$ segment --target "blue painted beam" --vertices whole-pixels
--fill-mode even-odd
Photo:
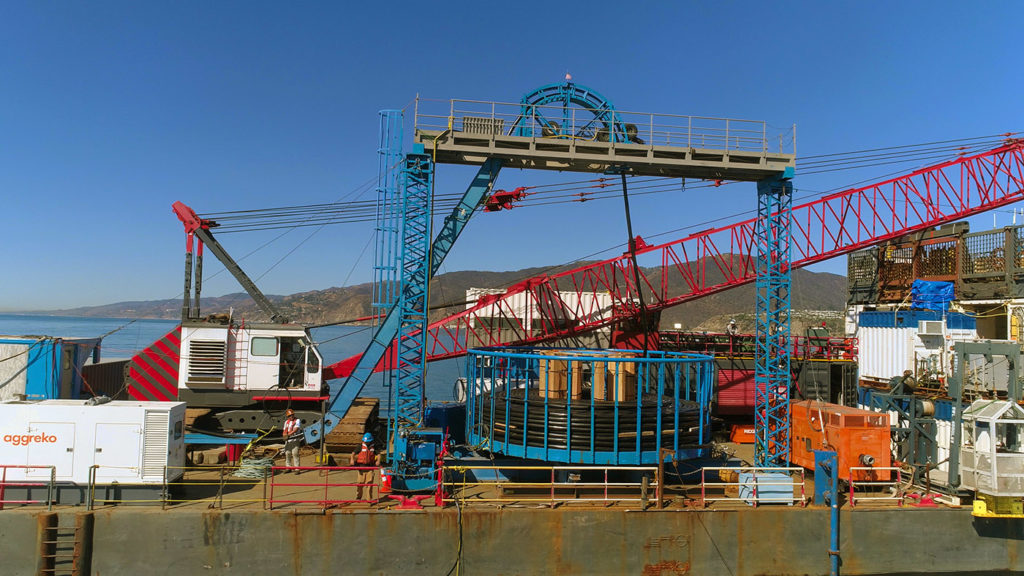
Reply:
[[[351,375],[342,384],[330,383],[330,398],[324,422],[324,434],[329,433],[342,419],[373,373],[375,367],[399,332],[401,315],[397,307],[393,306],[371,339]],[[484,162],[459,202],[445,220],[439,233],[432,244],[428,282],[435,274],[477,207],[481,205],[489,194],[502,166],[502,160],[491,158]],[[320,426],[318,420],[303,430],[308,444],[319,440]]]
[[[184,443],[189,445],[196,444],[224,445],[231,444],[247,444],[259,436],[254,433],[240,433],[228,436],[220,435],[213,435],[202,433],[185,433]]]

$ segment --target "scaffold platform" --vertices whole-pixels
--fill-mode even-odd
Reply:
[[[770,134],[768,124],[762,121],[646,113],[625,112],[607,108],[565,106],[561,103],[544,105],[466,100],[438,100],[416,99],[414,137],[438,163],[479,165],[489,158],[503,158],[505,167],[600,173],[622,170],[634,175],[741,181],[757,181],[795,166],[795,133],[787,131]]]

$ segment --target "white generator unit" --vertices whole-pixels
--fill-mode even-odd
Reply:
[[[46,400],[37,402],[16,401],[0,403],[0,469],[8,482],[44,483],[50,481],[52,465],[58,487],[57,502],[83,502],[92,475],[95,485],[101,487],[117,486],[124,499],[138,499],[137,494],[153,495],[153,490],[161,491],[165,480],[174,481],[182,476],[185,463],[184,425],[185,402],[155,402],[113,401],[98,403],[88,400]],[[5,487],[5,498],[12,498],[17,485]],[[40,488],[32,488],[32,494],[40,495]],[[66,492],[74,492],[76,496],[68,497]],[[109,494],[109,490],[100,490],[100,494]]]

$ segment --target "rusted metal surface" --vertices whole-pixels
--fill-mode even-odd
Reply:
[[[458,560],[461,574],[635,574],[639,575],[716,574],[819,574],[828,572],[828,509],[763,506],[722,511],[667,511],[489,509],[461,511],[450,509],[410,513],[345,509],[307,515],[284,512],[196,510],[163,511],[138,506],[96,511],[91,573],[107,576],[210,573],[223,574],[263,573],[272,566],[275,574],[446,574]],[[1022,570],[1019,550],[1024,532],[1017,524],[976,522],[968,509],[912,509],[858,510],[841,512],[843,574],[958,573]],[[28,574],[35,572],[36,513],[6,511],[0,515],[0,550],[6,567]]]
[[[848,263],[849,304],[901,303],[909,298],[912,283],[915,279],[956,282],[956,296],[967,299],[1019,298],[1024,295],[1024,282],[1020,281],[1024,273],[1024,225],[967,234],[967,226],[951,226],[910,235],[896,239],[878,247],[851,254]]]
[[[816,574],[828,572],[828,509],[765,505],[752,509],[739,499],[696,510],[687,505],[686,486],[671,485],[665,507],[618,504],[609,507],[571,502],[553,509],[537,509],[524,502],[503,503],[501,507],[465,498],[459,508],[430,506],[419,512],[400,512],[384,504],[356,503],[323,511],[319,505],[291,506],[284,510],[263,511],[259,503],[233,503],[222,510],[207,508],[207,499],[160,508],[145,506],[108,506],[93,514],[92,573],[106,576],[126,574],[261,573],[270,565],[281,575],[334,573],[373,574],[448,573],[458,563],[459,573],[496,574]],[[916,509],[858,505],[854,511],[844,506],[841,523],[843,574],[940,573],[1023,570],[1018,547],[1024,539],[1024,528],[1006,524],[983,524],[972,518],[969,509]],[[10,565],[18,574],[35,572],[46,517],[40,509],[28,506],[0,512],[0,574]],[[249,490],[230,495],[233,501],[259,496],[262,483],[256,482]],[[76,508],[58,507],[61,514],[75,515]]]
[[[54,569],[54,561],[53,550],[55,546],[58,517],[57,513],[46,513],[37,515],[36,538],[36,573],[46,573]],[[4,558],[17,558],[12,554],[4,554]],[[4,534],[4,530],[0,529],[0,535]],[[3,541],[8,540],[4,536]]]
[[[674,576],[690,574],[690,562],[678,559],[682,557],[689,557],[689,536],[684,534],[671,534],[652,538],[643,544],[644,562],[641,574],[645,576]]]

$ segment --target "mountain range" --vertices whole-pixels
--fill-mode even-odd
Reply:
[[[348,287],[336,287],[287,295],[268,295],[269,299],[290,319],[306,325],[319,325],[348,322],[371,314],[372,284],[366,283]],[[539,267],[504,272],[482,271],[458,271],[438,275],[431,282],[430,290],[431,320],[439,319],[465,307],[465,295],[468,288],[504,288],[528,278],[544,274],[554,274],[567,267]],[[751,283],[697,299],[663,311],[661,317],[661,327],[671,329],[678,323],[682,329],[720,330],[723,325],[722,318],[732,315],[745,317],[754,313],[755,289]],[[844,309],[846,298],[846,277],[835,274],[811,272],[797,268],[792,275],[791,303],[793,310],[840,311]],[[74,316],[177,319],[181,314],[182,300],[150,300],[121,302],[97,306],[48,311],[44,313]],[[205,314],[232,311],[253,321],[267,320],[249,296],[242,292],[203,298],[201,311]],[[722,277],[716,266],[708,266],[705,271],[711,284]],[[677,278],[669,278],[669,292],[680,294],[685,292]],[[655,270],[644,270],[654,282],[659,278]]]

